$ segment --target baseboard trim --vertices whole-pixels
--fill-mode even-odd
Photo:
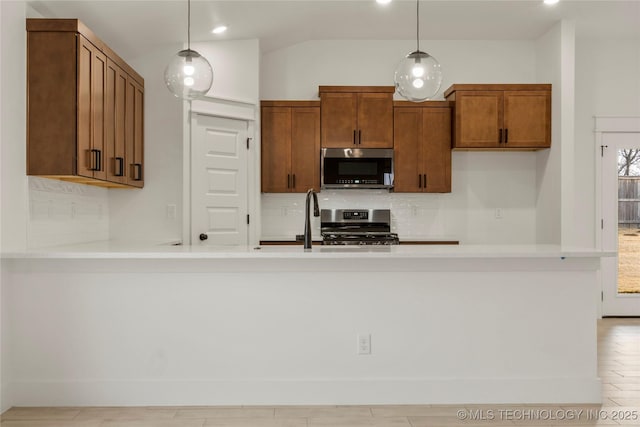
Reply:
[[[361,380],[247,380],[238,381],[214,380],[195,381],[191,380],[91,381],[17,381],[10,383],[13,406],[103,406],[172,405],[344,405],[409,404],[583,404],[601,402],[601,381],[597,378],[547,378],[543,379],[383,379]]]

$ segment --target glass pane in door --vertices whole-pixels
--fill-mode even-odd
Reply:
[[[617,153],[618,165],[618,288],[618,294],[640,294],[640,148],[630,148],[626,149],[619,149]]]

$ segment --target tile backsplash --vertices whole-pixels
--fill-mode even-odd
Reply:
[[[405,239],[435,239],[458,240],[462,243],[491,244],[534,244],[536,237],[536,174],[535,157],[527,153],[478,153],[456,152],[453,157],[452,192],[444,194],[396,193],[385,190],[326,190],[319,193],[318,198],[321,209],[380,208],[392,210],[392,230]],[[290,240],[303,233],[305,193],[291,194],[261,194],[262,229],[261,240]],[[313,218],[313,234],[316,239],[320,238],[320,218]]]
[[[458,237],[447,232],[447,224],[451,219],[444,215],[444,211],[434,208],[434,203],[438,206],[446,195],[401,195],[388,192],[384,190],[337,190],[333,191],[324,191],[318,194],[320,209],[332,209],[336,208],[351,209],[367,208],[374,209],[391,209],[392,217],[392,231],[397,233],[402,237],[454,238]],[[290,238],[302,232],[304,222],[305,194],[262,194],[262,235],[264,239]],[[314,230],[313,235],[319,237],[320,229],[320,218],[312,218]]]
[[[108,189],[62,181],[29,176],[29,208],[28,247],[33,248],[82,243],[109,239],[108,196]]]

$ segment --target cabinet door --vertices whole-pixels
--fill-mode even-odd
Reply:
[[[77,166],[78,176],[93,177],[100,179],[107,179],[103,164],[105,152],[104,147],[104,119],[106,67],[106,56],[82,36],[78,36],[78,69],[77,73],[78,93],[77,144]]]
[[[461,91],[456,94],[455,117],[455,148],[500,148],[500,132],[503,127],[503,91]]]
[[[422,146],[422,128],[423,124],[422,115],[422,108],[395,108],[394,114],[394,192],[422,192],[422,172],[421,168]]]
[[[322,147],[331,147],[336,148],[353,147],[357,141],[357,109],[358,107],[357,94],[351,93],[321,93],[321,127]]]
[[[305,192],[312,187],[315,191],[320,191],[320,108],[316,107],[296,107],[291,109],[291,159],[292,187],[292,192]]]
[[[262,107],[261,112],[261,182],[262,192],[284,193],[290,191],[292,180],[290,168],[291,162],[291,107]]]
[[[505,147],[522,148],[548,148],[551,144],[551,94],[546,91],[513,91],[504,93],[504,111],[505,143]]]
[[[358,104],[357,108],[358,114],[358,148],[393,148],[393,132],[394,127],[393,120],[393,94],[389,93],[360,93],[358,96]]]
[[[451,110],[448,108],[424,108],[422,118],[423,122],[422,127],[422,151],[423,173],[426,174],[426,188],[423,187],[423,191],[433,193],[446,193],[451,192]]]
[[[128,75],[127,82],[125,109],[125,142],[127,169],[126,173],[127,179],[127,184],[138,187],[144,187],[144,149],[143,145],[144,137],[144,120],[143,115],[144,89],[134,80]]]
[[[105,99],[105,164],[107,176],[107,180],[111,182],[126,183],[126,155],[125,144],[126,136],[125,123],[126,101],[127,75],[123,70],[110,60],[107,60],[107,67]]]

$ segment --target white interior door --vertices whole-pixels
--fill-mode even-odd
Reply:
[[[602,163],[601,167],[602,233],[602,249],[608,251],[618,251],[617,257],[602,257],[602,279],[603,301],[602,310],[603,316],[640,316],[640,178],[619,178],[620,166],[626,165],[623,155],[631,150],[640,150],[640,133],[604,133],[602,137],[601,157]],[[640,160],[631,166],[631,174],[640,174]]]
[[[192,160],[191,187],[191,244],[218,245],[248,245],[248,153],[247,148],[248,122],[244,121],[204,115],[193,113],[191,122],[192,142],[191,154]]]

